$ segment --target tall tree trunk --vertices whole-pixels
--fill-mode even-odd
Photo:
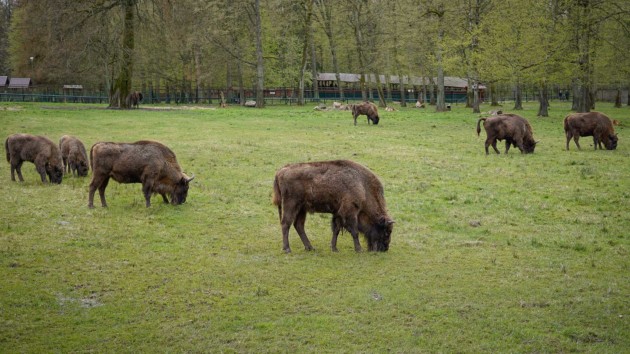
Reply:
[[[442,60],[442,49],[444,33],[444,30],[440,29],[438,37],[438,43],[436,52],[437,70],[437,87],[436,108],[436,112],[442,112],[446,111],[445,95],[444,76]],[[442,19],[440,16],[440,20]]]
[[[134,15],[135,5],[137,0],[122,0],[121,4],[124,14],[122,46],[122,61],[120,66],[120,70],[110,89],[110,103],[109,107],[114,108],[131,108],[127,98],[131,90],[133,71],[133,58],[135,42],[135,34],[134,30],[135,24],[135,13]]]
[[[309,33],[311,48],[311,67],[312,81],[313,95],[313,99],[318,102],[320,97],[319,96],[318,74],[317,65],[316,44],[315,42],[313,21],[311,21],[309,28]],[[313,4],[310,5],[313,6]]]
[[[489,84],[489,90],[491,97],[491,106],[495,107],[498,106],[499,106],[498,99],[497,89],[495,81]]]
[[[332,12],[331,5],[328,1],[324,0],[315,0],[319,10],[319,14],[322,24],[325,33],[328,39],[331,52],[333,67],[335,74],[338,90],[339,98],[342,102],[345,98],[344,97],[343,85],[341,78],[338,62],[336,43],[332,26]]]
[[[264,61],[262,43],[262,29],[260,5],[260,0],[255,0],[254,13],[255,20],[256,43],[256,108],[262,108],[265,106],[264,97]]]
[[[473,89],[473,83],[472,79],[469,77],[467,79],[466,98],[466,108],[473,108],[473,101],[474,99],[473,94],[474,96]]]
[[[477,79],[473,79],[473,103],[472,107],[473,109],[473,113],[480,113],[480,107],[479,86]]]
[[[622,88],[618,87],[616,93],[615,99],[615,103],[614,107],[617,108],[621,108],[622,106],[621,93],[621,89]]]
[[[515,88],[515,104],[513,109],[516,110],[523,110],[522,101],[522,90],[521,83],[519,78],[517,78]]]
[[[306,16],[304,25],[303,30],[303,42],[300,72],[297,104],[301,106],[305,105],[305,75],[307,63],[308,52],[309,42],[313,4],[313,0],[307,0],[306,4]]]
[[[578,86],[578,82],[576,78],[573,78],[571,82],[571,86],[572,104],[572,108],[570,108],[574,111],[578,111],[579,102],[578,98],[580,94],[580,92]]]
[[[548,91],[548,87],[545,81],[542,81],[539,87],[539,109],[537,115],[537,116],[542,117],[548,117],[549,98]]]
[[[193,44],[193,52],[195,75],[195,90],[194,94],[195,98],[195,103],[199,103],[199,101],[201,94],[201,86],[202,82],[201,75],[202,77],[201,60],[201,47],[197,44]]]
[[[385,100],[385,96],[383,88],[383,85],[379,74],[375,74],[376,78],[377,91],[379,98],[379,106],[382,107],[387,107],[387,104]]]
[[[399,91],[400,95],[401,107],[406,107],[406,87],[403,76],[402,76],[400,72],[399,73]]]

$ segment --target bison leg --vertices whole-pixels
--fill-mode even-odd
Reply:
[[[305,227],[306,214],[307,214],[305,209],[301,209],[296,216],[294,223],[294,227],[301,239],[304,245],[306,251],[312,251],[313,248],[305,232]]]
[[[145,183],[143,183],[142,191],[145,198],[145,204],[147,208],[151,206],[151,201],[150,203],[151,195],[151,183],[147,183],[145,180]]]
[[[331,251],[336,252],[338,252],[337,245],[337,241],[339,233],[341,230],[342,226],[341,221],[338,216],[333,214],[332,220],[331,223],[332,234],[331,245]]]
[[[597,150],[598,148],[599,147],[601,151],[601,141],[597,138],[597,134],[595,134],[593,135],[594,149]]]
[[[506,144],[505,154],[507,155],[512,143],[511,140],[507,139],[506,140],[505,144]]]
[[[581,151],[581,146],[579,144],[579,137],[580,139],[579,135],[575,135],[574,138],[573,137],[575,143],[579,150],[580,149]]]
[[[162,198],[164,203],[167,204],[169,204],[169,201],[167,197],[164,193],[161,193]]]
[[[497,154],[501,154],[500,153],[496,146],[497,142],[497,140],[495,139],[487,139],[485,143],[485,149],[487,156],[489,153],[488,147],[491,145]]]
[[[294,211],[296,207],[295,205],[289,205],[284,201],[282,202],[283,210],[281,218],[281,222],[283,241],[283,251],[287,253],[291,253],[291,249],[290,249],[288,236],[290,229],[291,225],[295,219]]]
[[[355,127],[357,124],[357,115],[355,115],[353,113],[354,122]]]
[[[94,208],[94,196],[96,189],[98,189],[102,207],[107,207],[105,196],[105,190],[107,186],[109,181],[109,176],[104,179],[96,179],[99,177],[94,176],[90,184],[89,191],[89,195],[88,208]]]
[[[47,176],[46,172],[45,165],[36,164],[36,169],[37,171],[40,175],[42,183],[47,183]]]
[[[569,149],[569,145],[571,138],[572,140],[572,135],[571,133],[567,131],[566,134],[566,148],[567,152]]]

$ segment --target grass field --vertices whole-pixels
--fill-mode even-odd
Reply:
[[[89,147],[97,141],[159,140],[173,149],[185,173],[195,175],[186,203],[177,207],[163,204],[157,195],[146,209],[139,184],[123,185],[111,182],[106,190],[109,208],[87,209],[89,178],[66,177],[61,185],[43,185],[31,163],[23,165],[24,183],[11,182],[9,167],[4,157],[0,161],[0,353],[13,352],[577,352],[622,353],[630,349],[630,161],[630,108],[615,109],[601,102],[597,109],[622,122],[617,151],[593,151],[591,138],[582,138],[582,150],[564,151],[563,119],[570,106],[554,102],[549,118],[537,118],[534,104],[520,113],[529,120],[540,143],[533,154],[484,155],[485,132],[478,138],[474,129],[478,116],[459,106],[449,113],[410,109],[382,113],[379,126],[368,126],[363,116],[355,128],[350,112],[316,112],[310,107],[271,106],[263,110],[238,108],[117,111],[82,105],[4,103],[0,105],[0,139],[17,132],[45,135],[56,142],[64,134],[76,135]],[[371,168],[382,180],[390,214],[396,220],[389,253],[355,253],[349,233],[340,235],[337,254],[330,251],[330,215],[307,216],[306,230],[316,251],[305,252],[296,233],[290,230],[292,254],[284,255],[277,209],[270,203],[274,172],[288,162],[352,159]]]

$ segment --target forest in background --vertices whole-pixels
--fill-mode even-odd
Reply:
[[[364,78],[373,73],[380,82],[380,75],[435,77],[436,111],[444,110],[444,76],[464,77],[469,81],[469,103],[475,112],[479,110],[479,83],[487,87],[486,99],[493,102],[497,85],[509,85],[515,90],[515,110],[520,106],[520,93],[524,87],[536,88],[540,102],[539,115],[545,116],[551,87],[563,87],[572,92],[574,111],[588,111],[594,106],[594,93],[600,88],[617,90],[616,104],[621,105],[621,92],[630,86],[630,3],[626,0],[394,0],[177,0],[0,0],[0,75],[31,77],[36,84],[79,84],[108,92],[111,107],[126,107],[125,97],[133,90],[180,90],[196,94],[208,88],[255,88],[258,107],[264,104],[263,93],[264,87],[295,87],[298,93],[298,103],[304,103],[304,88],[318,91],[313,78],[320,72],[337,73],[337,87],[343,88],[338,73],[361,74],[360,88],[365,99],[372,84],[378,91],[381,105],[385,104],[382,89],[386,82],[373,83]],[[404,81],[398,88],[403,99],[406,90]]]

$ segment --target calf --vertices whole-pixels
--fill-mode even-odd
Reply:
[[[34,163],[43,183],[47,183],[46,176],[48,176],[50,183],[61,184],[63,176],[63,170],[62,157],[59,149],[52,141],[45,137],[26,134],[12,134],[5,140],[6,158],[10,164],[11,170],[11,180],[15,182],[15,172],[17,172],[20,182],[24,181],[21,171],[21,167],[24,161],[28,161]]]
[[[80,177],[84,177],[88,175],[89,165],[86,150],[84,145],[80,140],[75,137],[67,135],[61,137],[59,144],[64,166],[64,172],[72,172],[73,176],[77,175]]]

